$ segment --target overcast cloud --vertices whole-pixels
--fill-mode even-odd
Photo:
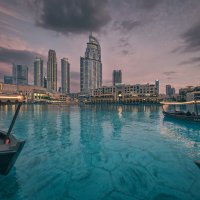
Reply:
[[[1,81],[6,70],[11,71],[12,63],[21,64],[26,64],[33,67],[34,57],[42,57],[46,68],[46,60],[49,49],[55,49],[56,51],[59,75],[60,73],[60,58],[65,57],[69,58],[71,70],[72,91],[79,91],[79,84],[80,56],[84,55],[89,33],[92,31],[94,36],[99,40],[102,50],[103,80],[105,84],[112,84],[104,80],[111,80],[113,69],[121,69],[123,76],[123,82],[128,84],[154,82],[155,79],[160,79],[161,89],[164,93],[165,84],[171,84],[178,88],[188,85],[195,85],[199,84],[199,68],[195,68],[200,62],[199,58],[200,42],[200,27],[199,18],[200,2],[197,0],[126,0],[56,0],[0,0],[0,25],[1,31],[0,44],[0,67]],[[60,83],[60,77],[58,79]]]

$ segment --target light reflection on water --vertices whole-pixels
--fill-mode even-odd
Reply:
[[[182,122],[163,118],[160,106],[117,106],[113,105],[81,106],[33,105],[23,105],[21,111],[14,127],[14,131],[18,138],[26,139],[26,143],[23,150],[10,174],[6,177],[0,176],[0,200],[9,199],[14,200],[31,199],[124,199],[199,199],[200,195],[200,171],[193,162],[194,159],[200,159],[200,125]],[[12,115],[14,114],[15,106],[0,106],[0,125],[1,129],[7,130],[11,121]]]

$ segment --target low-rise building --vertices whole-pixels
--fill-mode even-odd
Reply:
[[[72,101],[73,100],[77,100],[79,98],[80,94],[81,93],[70,93],[69,95]]]
[[[14,94],[18,93],[17,90],[17,85],[13,84],[8,84],[0,83],[0,93],[10,94]]]
[[[8,84],[0,83],[0,93],[4,94],[5,95],[18,94],[23,96],[26,102],[43,101],[49,100],[50,98],[50,94],[45,88],[38,86],[26,85],[22,85]]]
[[[186,94],[193,91],[195,87],[191,86],[186,86],[188,87],[179,89],[179,94],[177,100],[177,101],[181,101],[182,102],[186,101]]]
[[[198,100],[199,102],[200,98],[200,91],[193,91],[195,92],[190,92],[186,94],[186,101],[191,101]]]
[[[158,100],[157,88],[155,84],[139,84],[129,85],[121,84],[117,84],[114,86],[103,86],[103,87],[91,90],[91,93],[90,100],[95,103],[96,102],[123,102],[127,103],[136,102],[147,102],[157,102]]]

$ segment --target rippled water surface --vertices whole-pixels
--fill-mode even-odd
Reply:
[[[14,132],[17,137],[22,139],[26,139],[26,143],[14,167],[8,176],[0,176],[0,200],[25,200],[30,199],[47,200],[68,200],[72,199],[79,200],[93,200],[104,199],[124,200],[145,199],[164,200],[168,199],[177,200],[200,200],[200,170],[192,161],[196,159],[200,159],[200,124],[196,124],[176,121],[168,119],[163,119],[161,108],[157,106],[85,106],[29,105],[23,105],[21,111],[14,127]],[[7,130],[16,106],[0,106],[0,129]]]

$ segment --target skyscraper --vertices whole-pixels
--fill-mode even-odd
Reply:
[[[49,90],[53,90],[56,91],[57,89],[57,63],[56,54],[55,50],[49,50],[48,54],[47,69],[47,87]]]
[[[42,58],[36,58],[34,62],[34,85],[43,87],[44,86],[43,79],[43,60],[40,59]]]
[[[156,94],[158,97],[159,93],[159,80],[156,80],[155,82]]]
[[[166,94],[167,96],[171,96],[175,94],[175,88],[174,88],[170,85],[166,85]]]
[[[101,48],[99,43],[97,39],[91,34],[89,37],[89,42],[87,43],[87,47],[85,53],[85,57],[81,57],[80,60],[80,91],[83,93],[90,93],[88,92],[92,89],[98,88],[102,86],[102,71],[101,52]]]
[[[115,86],[117,84],[122,83],[122,74],[121,70],[113,70],[112,80],[113,82],[113,86]]]
[[[166,94],[167,96],[171,96],[171,85],[166,85]]]
[[[12,68],[13,78],[13,84],[20,85],[28,85],[28,67],[24,65],[17,65],[13,64],[13,70]]]
[[[171,89],[171,95],[175,95],[175,88],[173,86]]]
[[[43,78],[44,88],[47,88],[47,78],[44,76]]]
[[[70,63],[69,63],[67,58],[63,58],[62,60],[61,58],[61,92],[64,93],[68,93],[66,94],[70,93]]]

